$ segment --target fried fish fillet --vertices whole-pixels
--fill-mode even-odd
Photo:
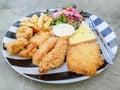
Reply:
[[[74,72],[78,74],[84,74],[82,75],[92,76],[96,75],[96,72],[98,68],[102,65],[103,65],[104,62],[102,57],[101,57],[99,45],[96,43],[82,43],[84,44],[79,44],[71,47],[68,52],[67,55],[67,60],[66,60],[67,62],[68,70],[72,72]]]
[[[51,36],[49,32],[39,32],[41,33],[36,33],[30,40],[31,43],[35,43],[38,47],[44,43],[44,41],[45,41]]]
[[[20,51],[18,55],[26,58],[32,58],[32,57],[37,49],[37,46],[33,43],[29,43],[26,47],[26,48]]]
[[[28,41],[27,40],[23,38],[21,38],[17,39],[17,40],[5,43],[5,47],[7,48],[9,55],[13,55],[17,54],[20,50],[24,49],[24,48],[28,43]]]
[[[59,67],[64,63],[64,59],[69,45],[69,42],[68,37],[61,37],[59,38],[58,38],[57,42],[54,49],[53,49],[44,57],[39,65],[39,72],[41,73],[45,73],[49,70],[53,68],[55,68]]]
[[[52,37],[50,38],[43,43],[35,53],[32,58],[32,62],[37,66],[39,66],[39,64],[44,56],[52,49],[53,49],[57,40],[57,37]]]

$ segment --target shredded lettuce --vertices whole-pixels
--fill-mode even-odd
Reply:
[[[50,24],[52,25],[56,25],[62,23],[66,23],[67,22],[67,18],[65,14],[61,14],[58,18],[53,19],[52,23]]]

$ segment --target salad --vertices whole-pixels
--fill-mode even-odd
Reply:
[[[64,9],[60,10],[59,11],[52,14],[53,20],[51,24],[52,25],[56,25],[62,23],[67,23],[71,25],[76,29],[78,29],[78,28],[80,25],[82,21],[82,16],[79,11],[75,10],[77,9],[69,8],[62,8]]]

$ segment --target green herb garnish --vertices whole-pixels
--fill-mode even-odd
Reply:
[[[58,18],[53,19],[52,23],[50,24],[52,25],[56,25],[62,23],[66,23],[67,22],[67,18],[65,14],[61,14]]]

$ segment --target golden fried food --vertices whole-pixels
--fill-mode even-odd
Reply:
[[[44,24],[45,20],[44,20],[46,16],[46,14],[42,13],[41,14],[38,20],[38,27],[41,28],[42,28],[43,24]]]
[[[43,26],[45,29],[49,29],[51,23],[53,19],[50,17],[49,17],[46,22],[45,22]]]
[[[39,64],[44,56],[52,49],[53,49],[57,40],[57,37],[52,37],[50,38],[43,43],[35,53],[33,56],[32,60],[35,65],[38,66],[39,66]]]
[[[41,14],[38,20],[38,24],[37,25],[39,29],[43,31],[47,31],[51,30],[51,29],[50,25],[53,19],[52,17],[46,14],[42,13]]]
[[[14,41],[5,43],[5,47],[6,47],[9,54],[9,55],[13,55],[17,54],[20,50],[24,49],[24,48],[28,43],[28,41],[27,40],[23,38],[20,38]]]
[[[44,31],[48,31],[52,29],[50,25],[53,19],[52,17],[46,14],[42,13],[41,14],[39,18],[35,13],[31,18],[25,18],[21,24],[20,22],[20,26],[27,26],[33,29],[33,32],[39,32]]]
[[[33,33],[33,31],[30,27],[26,26],[21,26],[17,29],[16,33],[16,37],[19,38],[24,38],[28,40],[32,37]]]
[[[34,14],[31,18],[25,17],[27,18],[24,18],[23,22],[19,24],[21,25],[23,23],[30,23],[34,24],[38,22],[38,17],[39,19],[38,15]]]
[[[27,26],[33,29],[33,32],[40,32],[41,31],[38,27],[38,19],[39,17],[35,14],[30,18],[26,18],[23,20],[24,21],[20,23],[20,26]]]
[[[30,40],[30,42],[36,44],[38,46],[42,45],[47,39],[51,36],[49,32],[39,32],[41,33],[36,33]]]
[[[32,57],[37,49],[37,46],[33,43],[29,43],[26,47],[26,48],[20,51],[18,55],[26,58],[32,58]]]
[[[69,44],[69,42],[68,37],[62,37],[58,38],[58,39],[55,46],[42,60],[39,65],[39,72],[41,73],[45,73],[49,70],[53,68],[57,68],[61,66],[64,62],[64,60]]]
[[[41,30],[34,24],[29,22],[27,23],[22,22],[21,24],[20,22],[20,28],[22,26],[26,26],[32,28],[33,32],[37,33],[35,32],[41,32]]]
[[[82,43],[84,44],[79,44],[71,47],[68,52],[67,55],[67,60],[66,58],[68,69],[69,71],[74,72],[78,74],[89,75],[87,76],[92,76],[96,75],[96,72],[99,67],[104,63],[102,58],[100,54],[100,49],[98,44],[96,43]]]
[[[39,16],[38,18],[38,15],[34,14],[30,19],[29,17],[29,21],[34,24],[37,24]]]

